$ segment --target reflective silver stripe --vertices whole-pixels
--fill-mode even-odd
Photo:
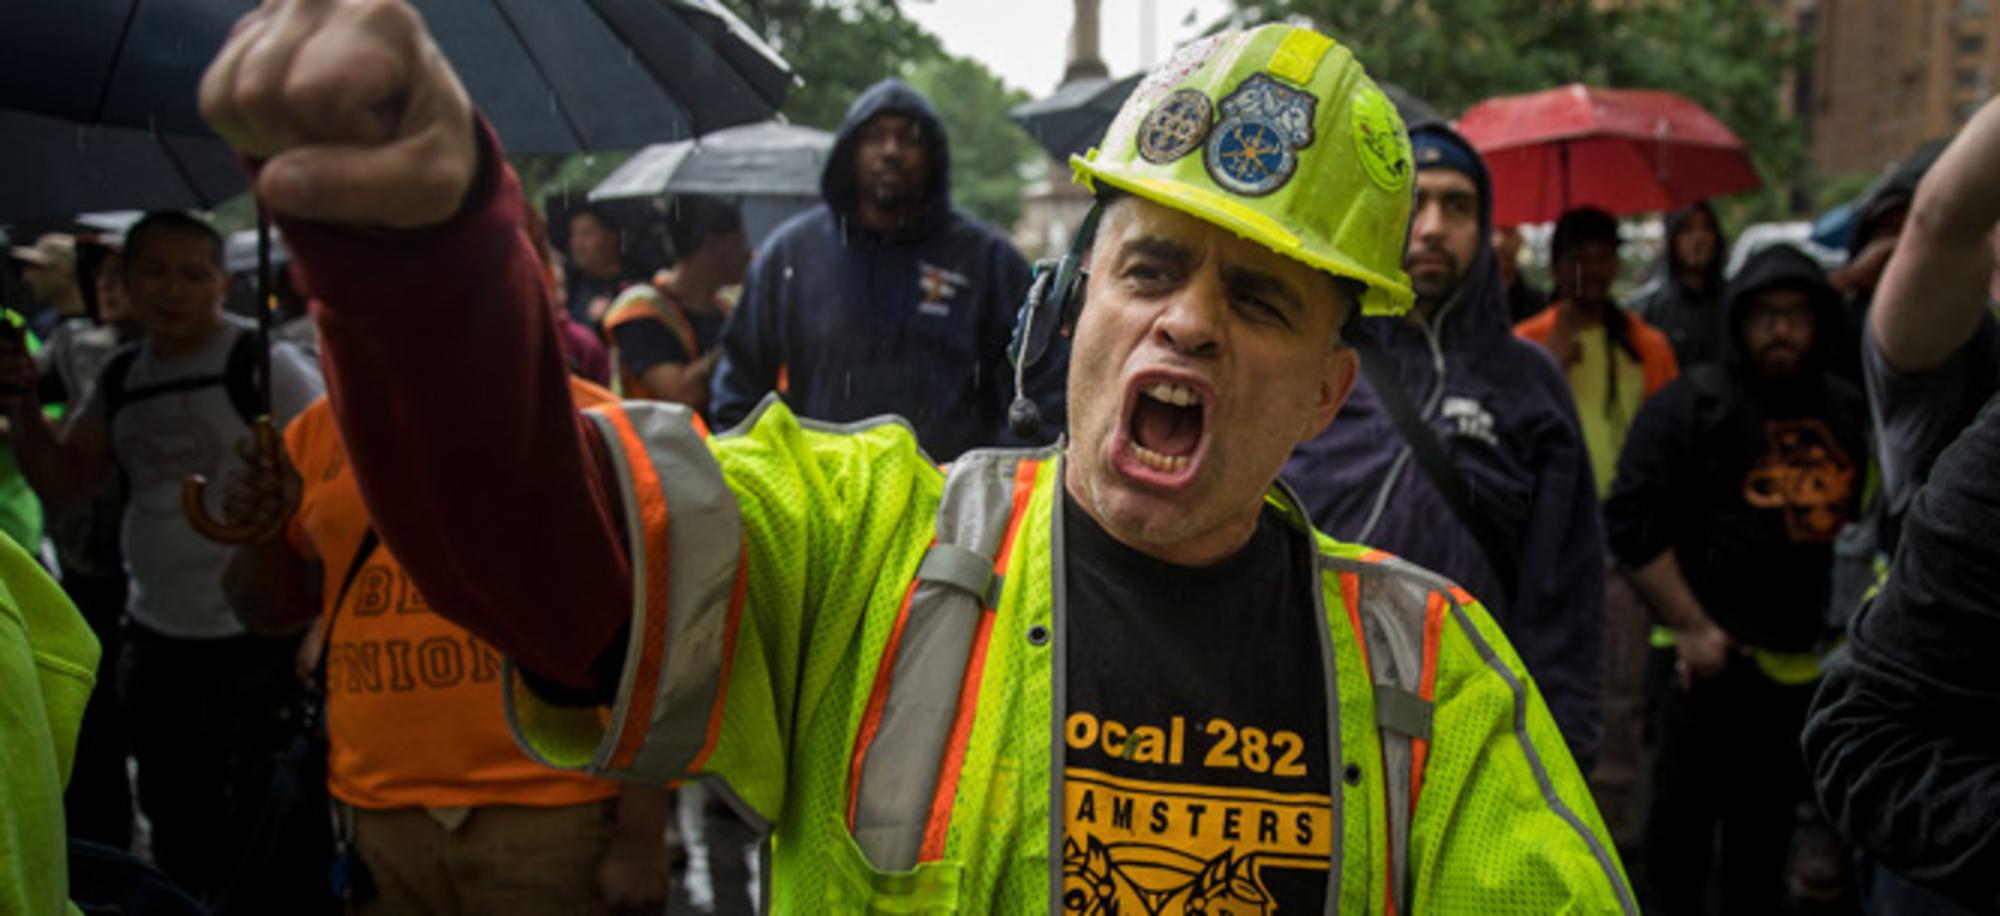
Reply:
[[[1064,844],[1066,794],[1065,775],[1067,745],[1064,734],[1067,717],[1066,638],[1066,543],[1063,500],[1067,498],[1064,488],[1067,461],[1066,457],[1058,459],[1054,472],[1056,497],[1050,511],[1051,539],[1051,672],[1052,682],[1048,794],[1046,802],[1048,814],[1049,914],[1064,913],[1063,896],[1065,881]]]
[[[1366,638],[1383,759],[1390,884],[1399,911],[1406,911],[1413,899],[1413,875],[1409,867],[1412,785],[1413,738],[1429,739],[1432,706],[1417,694],[1422,672],[1425,621],[1431,589],[1427,584],[1398,574],[1393,561],[1374,563],[1324,556],[1324,566],[1357,576],[1357,615]]]
[[[980,601],[987,584],[966,588],[967,570],[976,560],[989,578],[1008,525],[1016,464],[1033,456],[1021,451],[980,450],[963,454],[950,468],[938,508],[936,545],[926,558],[946,579],[931,579],[919,571],[877,729],[863,757],[854,806],[853,837],[870,862],[884,871],[904,871],[915,867],[958,706],[958,701],[980,616],[992,603]]]
[[[1529,704],[1525,688],[1472,623],[1458,600],[1452,596],[1453,585],[1444,578],[1399,559],[1390,559],[1374,565],[1381,569],[1421,583],[1445,597],[1454,621],[1488,667],[1497,673],[1508,686],[1513,698],[1513,732],[1535,777],[1544,801],[1583,840],[1618,897],[1622,912],[1636,916],[1639,910],[1632,892],[1606,847],[1556,791],[1538,750],[1528,732],[1526,718]]]
[[[1331,619],[1327,613],[1326,592],[1322,576],[1313,576],[1312,589],[1317,629],[1319,634],[1326,704],[1329,765],[1329,797],[1331,801],[1329,840],[1329,869],[1325,913],[1329,916],[1339,913],[1342,901],[1342,885],[1348,870],[1345,858],[1344,827],[1348,809],[1348,787],[1344,778],[1345,766],[1343,734],[1341,728],[1340,694]],[[1312,547],[1316,555],[1319,547],[1316,542]]]
[[[919,580],[955,586],[979,599],[982,606],[991,607],[999,594],[1000,577],[992,569],[993,559],[958,545],[939,543],[929,548],[916,573]]]
[[[682,776],[702,749],[719,694],[730,604],[742,555],[743,527],[736,501],[685,406],[654,402],[627,402],[622,406],[658,479],[668,512],[665,626],[658,645],[647,645],[648,581],[662,571],[647,571],[644,522],[630,457],[610,417],[595,409],[582,412],[598,429],[618,479],[632,569],[633,617],[617,702],[585,770],[626,780],[659,785]],[[650,703],[645,735],[628,767],[612,767],[612,758],[623,737],[625,720],[634,703]],[[659,653],[659,674],[655,684],[636,683],[647,651]],[[519,729],[512,683],[504,690],[510,723]]]
[[[1431,737],[1432,704],[1414,693],[1393,685],[1377,684],[1374,691],[1377,721],[1382,728],[1415,739],[1428,741]]]
[[[1519,680],[1474,627],[1461,605],[1447,593],[1453,618],[1485,663],[1506,682],[1514,698],[1513,730],[1531,768],[1544,799],[1555,813],[1575,831],[1591,851],[1616,893],[1623,913],[1635,916],[1640,912],[1632,892],[1609,852],[1600,840],[1558,794],[1553,786],[1541,757],[1527,730],[1526,716],[1528,708],[1526,692]]]

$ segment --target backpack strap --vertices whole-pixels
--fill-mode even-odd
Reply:
[[[108,359],[99,377],[99,384],[104,390],[107,409],[107,422],[125,407],[137,402],[168,394],[218,386],[224,387],[232,407],[245,425],[251,425],[263,412],[260,382],[259,336],[246,329],[239,329],[228,354],[222,374],[193,375],[135,388],[127,387],[128,376],[140,352],[138,341],[124,344]]]
[[[365,530],[337,591],[333,604],[328,608],[325,631],[317,661],[312,673],[316,685],[323,694],[326,684],[326,664],[332,644],[333,626],[345,601],[360,573],[379,545],[379,538],[371,523]]]
[[[878,869],[899,873],[941,856],[976,707],[987,646],[1011,550],[1041,467],[1054,452],[976,450],[960,457],[950,468],[938,509],[935,538],[918,567],[881,658],[850,761],[848,824],[858,846]]]
[[[140,351],[140,342],[132,341],[121,345],[108,357],[99,374],[97,386],[102,391],[106,406],[107,424],[130,401],[126,383],[131,369]]]
[[[1473,539],[1501,587],[1502,594],[1490,596],[1488,603],[1504,618],[1507,606],[1518,590],[1520,575],[1520,537],[1478,501],[1474,489],[1453,463],[1437,433],[1421,415],[1396,374],[1373,345],[1357,339],[1355,347],[1362,370],[1423,473],[1446,502],[1448,508]]]

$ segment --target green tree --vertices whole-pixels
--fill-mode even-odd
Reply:
[[[1722,203],[1722,209],[1743,218],[1784,212],[1792,188],[1812,186],[1802,125],[1781,115],[1780,93],[1786,74],[1810,58],[1811,48],[1770,13],[1766,4],[1727,0],[1692,0],[1601,11],[1585,0],[1238,0],[1233,18],[1239,25],[1301,15],[1351,48],[1377,78],[1392,81],[1452,115],[1487,97],[1533,91],[1573,82],[1609,87],[1658,88],[1676,92],[1708,108],[1744,140],[1767,187]]]
[[[548,195],[568,193],[582,197],[637,151],[621,151],[563,154],[515,154],[508,157],[520,180],[525,199],[540,209]]]
[[[781,111],[791,123],[836,130],[849,104],[863,89],[885,77],[908,77],[920,64],[945,57],[937,38],[903,15],[897,0],[724,0],[725,4],[755,30],[792,65],[801,82],[793,87]]]
[[[909,77],[912,85],[931,99],[950,103],[937,105],[952,149],[952,197],[961,208],[1006,231],[1020,218],[1024,169],[1041,158],[1041,150],[1006,116],[1009,109],[1028,100],[1026,92],[1009,89],[983,65],[965,58],[939,58],[921,63]]]

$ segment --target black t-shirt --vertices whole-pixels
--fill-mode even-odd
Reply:
[[[1064,894],[1067,908],[1137,913],[1222,912],[1232,904],[1256,911],[1321,912],[1326,898],[1332,827],[1325,685],[1317,607],[1312,598],[1312,545],[1267,507],[1251,542],[1234,556],[1209,568],[1185,568],[1153,559],[1116,541],[1065,496],[1067,618]]]

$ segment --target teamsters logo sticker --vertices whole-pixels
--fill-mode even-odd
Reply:
[[[1192,89],[1180,89],[1171,94],[1152,110],[1140,126],[1137,142],[1139,154],[1148,161],[1157,164],[1166,164],[1177,160],[1198,148],[1208,135],[1213,115],[1212,105],[1205,93]]]
[[[1249,77],[1221,102],[1222,121],[1211,134],[1204,150],[1204,163],[1211,177],[1223,188],[1243,196],[1264,196],[1281,188],[1296,171],[1298,151],[1314,141],[1313,121],[1318,100],[1308,93],[1283,86],[1262,72]]]

